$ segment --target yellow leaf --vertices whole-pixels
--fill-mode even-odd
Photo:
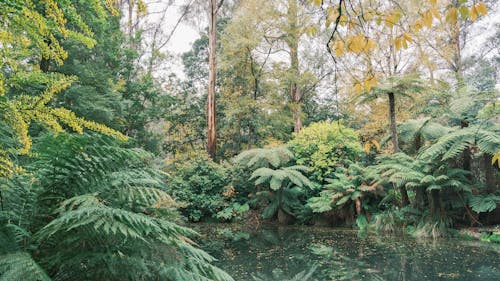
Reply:
[[[370,91],[372,87],[370,81],[371,80],[365,80],[363,83],[364,90],[367,92],[369,92]]]
[[[413,40],[411,36],[407,33],[405,33],[407,32],[403,33],[403,36],[405,40],[411,43],[412,41],[413,43]]]
[[[483,15],[483,16],[487,14],[488,10],[484,2],[478,2],[477,6],[476,4],[477,11],[479,15]]]
[[[364,45],[364,39],[362,35],[355,35],[350,37],[349,37],[347,41],[348,45],[348,50],[354,53],[359,54],[363,51]]]
[[[421,30],[422,26],[422,22],[421,20],[417,20],[414,25],[413,27],[415,31],[415,32],[419,32]]]
[[[473,22],[474,21],[477,19],[478,15],[478,10],[477,12],[476,6],[472,6],[470,10],[470,18]]]
[[[499,169],[500,167],[500,150],[493,156],[491,164],[494,165],[496,161],[498,164]]]
[[[433,20],[432,15],[430,11],[428,11],[423,14],[422,22],[425,27],[430,28],[432,27],[432,22]]]
[[[375,49],[376,47],[376,43],[375,41],[371,39],[367,39],[365,47],[365,51],[367,51],[367,52]]]
[[[342,56],[342,55],[344,52],[344,42],[339,40],[339,41],[336,42],[335,47],[335,55],[338,57]]]
[[[336,7],[329,7],[327,11],[327,19],[331,21],[332,22],[334,22],[336,19],[338,15],[338,11]]]
[[[357,94],[361,94],[363,91],[361,86],[360,83],[355,83],[354,88],[354,89]]]
[[[439,19],[441,19],[441,15],[437,10],[437,9],[433,7],[432,6],[429,10],[434,18]]]
[[[342,16],[341,14],[339,23],[341,26],[345,26],[348,22],[348,20],[347,16],[343,15]]]
[[[433,7],[434,6],[437,4],[437,0],[429,0],[429,1]]]
[[[459,9],[460,14],[462,19],[464,20],[468,17],[469,13],[469,9],[465,6],[460,6]]]
[[[448,10],[446,14],[446,21],[451,24],[453,24],[457,23],[458,17],[458,13],[456,8],[452,8]]]
[[[408,48],[408,45],[406,40],[403,39],[405,38],[402,38],[401,43],[403,48],[406,49]]]
[[[377,86],[378,82],[375,76],[372,76],[371,80],[370,78],[370,82],[372,86],[373,87]]]
[[[401,42],[402,44],[401,40],[402,41],[400,37],[399,37],[395,39],[394,42],[394,43],[396,50],[400,50],[401,48]]]
[[[322,2],[322,0],[313,0],[314,5],[316,6],[320,6]]]
[[[366,142],[364,146],[364,150],[366,154],[369,154],[371,149],[371,146],[369,142]]]
[[[377,149],[378,151],[380,149],[380,145],[377,140],[373,140],[371,141]]]

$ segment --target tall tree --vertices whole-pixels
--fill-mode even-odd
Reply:
[[[217,3],[217,0],[209,0],[209,79],[207,103],[207,152],[212,159],[215,159],[216,155],[217,138],[216,125],[216,107],[215,94],[216,86],[215,88],[216,76],[216,57],[217,35],[217,12],[219,8],[223,3],[223,0]]]

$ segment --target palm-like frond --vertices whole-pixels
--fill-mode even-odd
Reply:
[[[440,138],[437,142],[426,149],[419,155],[419,159],[426,160],[439,160],[444,161],[458,157],[465,149],[476,146],[483,152],[493,156],[497,152],[500,147],[500,136],[497,132],[485,130],[474,126],[461,129]]]
[[[255,184],[258,185],[269,182],[271,190],[278,190],[282,188],[289,183],[299,187],[307,187],[313,190],[314,185],[308,178],[303,175],[301,171],[307,171],[307,166],[298,166],[283,167],[279,169],[261,168],[257,169],[252,173],[251,180],[255,179]]]
[[[280,147],[270,148],[266,149],[262,148],[248,150],[241,153],[234,158],[233,161],[248,167],[251,168],[268,167],[272,167],[276,168],[285,165],[294,158],[293,154],[287,147],[282,146]]]

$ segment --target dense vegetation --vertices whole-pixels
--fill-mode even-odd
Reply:
[[[498,23],[489,33],[480,34],[480,27],[500,12],[496,1],[349,1],[246,0],[234,1],[208,1],[82,0],[78,1],[2,0],[0,10],[0,280],[234,280],[228,274],[214,265],[215,259],[197,246],[201,236],[187,225],[188,221],[234,222],[258,228],[261,224],[351,226],[364,235],[374,232],[399,233],[435,238],[454,234],[457,228],[500,225],[500,114],[499,91],[500,60]],[[167,10],[180,4],[179,23],[189,17],[204,15],[206,2],[210,3],[209,29],[204,29],[190,50],[178,57],[165,51],[177,25],[167,34],[164,29]],[[297,280],[311,277],[312,271],[296,275]],[[483,38],[471,48],[468,37]],[[174,65],[181,60],[186,78]],[[492,232],[487,240],[498,241],[498,233]]]

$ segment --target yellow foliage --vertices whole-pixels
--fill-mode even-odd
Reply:
[[[484,2],[478,2],[476,5],[476,7],[478,14],[483,16],[487,14],[488,10]]]
[[[363,90],[360,83],[355,83],[354,85],[354,89],[357,94],[361,94],[363,91]]]
[[[367,79],[363,82],[363,87],[366,92],[369,92],[372,88],[376,86],[378,82],[375,76],[373,76]]]
[[[460,5],[459,10],[462,20],[464,20],[468,17],[469,13],[469,9],[465,6],[461,6]]]
[[[500,150],[493,156],[491,164],[494,165],[495,163],[496,161],[498,165],[498,168],[500,168]]]
[[[371,141],[366,142],[364,146],[364,150],[366,154],[369,154],[371,150],[372,146],[373,146],[378,150],[380,150],[380,145],[378,141],[374,140],[369,140]]]
[[[446,16],[446,21],[451,24],[456,24],[458,19],[458,12],[456,8],[451,8],[447,11]]]
[[[433,18],[432,14],[429,10],[425,12],[422,17],[422,21],[423,25],[427,27],[427,28],[431,28],[432,26]]]
[[[478,12],[476,7],[474,4],[472,7],[471,5],[470,12],[470,18],[473,22],[474,21],[476,20],[478,16]]]
[[[344,52],[344,42],[340,40],[338,40],[335,44],[335,53],[337,57],[341,56]]]
[[[386,17],[384,22],[387,27],[391,28],[398,23],[402,15],[400,12],[396,11],[390,14],[390,15]]]

